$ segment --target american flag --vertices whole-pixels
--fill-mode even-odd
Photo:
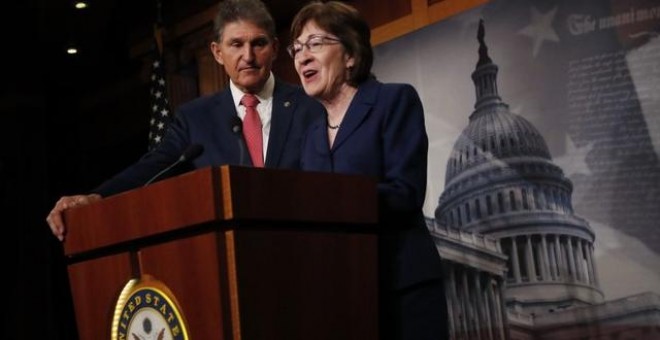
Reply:
[[[167,96],[167,88],[165,74],[166,74],[161,53],[157,52],[157,56],[152,65],[152,71],[150,83],[150,99],[152,114],[151,114],[149,138],[149,150],[153,149],[160,143],[171,120],[171,112]]]

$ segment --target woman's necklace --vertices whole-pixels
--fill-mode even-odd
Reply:
[[[357,91],[357,89],[346,85],[336,99],[334,104],[330,107],[325,107],[329,114],[331,111],[335,113],[332,117],[338,118],[339,122],[335,125],[332,125],[330,121],[330,115],[326,116],[326,124],[328,129],[335,132],[339,129],[353,97]]]
[[[331,125],[328,119],[327,123],[327,127],[332,130],[335,130],[339,128],[341,124],[340,123],[336,125]]]

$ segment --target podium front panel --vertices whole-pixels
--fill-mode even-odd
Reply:
[[[222,240],[218,240],[222,233],[210,232],[202,235],[178,239],[173,241],[144,248],[139,253],[141,273],[151,275],[167,285],[179,302],[181,310],[185,317],[191,339],[218,339],[220,334],[225,330],[225,339],[232,339],[228,336],[231,332],[228,315],[222,316],[223,304],[226,311],[229,307],[228,302],[221,300],[221,290],[226,288],[221,281],[221,271],[224,267],[219,260],[225,256],[221,254],[223,247]]]
[[[133,270],[129,252],[116,255],[109,256],[69,265],[69,279],[74,302],[75,313],[80,339],[109,339],[116,300],[124,286],[131,278]]]
[[[301,340],[305,339],[326,340],[340,339],[349,340],[375,339],[378,332],[377,241],[375,235],[339,232],[299,230],[254,230],[237,228],[233,233],[237,288],[236,292],[239,305],[241,339]]]

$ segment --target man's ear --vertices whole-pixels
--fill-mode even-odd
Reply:
[[[210,45],[210,49],[214,57],[214,58],[219,64],[224,65],[223,53],[222,52],[220,43],[213,41]]]

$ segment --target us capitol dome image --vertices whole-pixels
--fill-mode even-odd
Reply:
[[[595,234],[588,222],[574,212],[571,201],[573,186],[560,167],[553,162],[544,138],[528,120],[513,113],[498,94],[497,79],[498,67],[489,57],[485,39],[485,28],[482,20],[478,29],[479,58],[472,76],[476,91],[476,102],[468,124],[454,145],[446,166],[445,188],[439,199],[434,220],[429,219],[428,225],[442,259],[452,339],[611,339],[639,334],[641,328],[658,323],[660,300],[656,294],[645,293],[615,301],[604,302],[604,295],[599,287],[598,272],[594,257]],[[660,338],[660,330],[656,329],[654,334]]]

